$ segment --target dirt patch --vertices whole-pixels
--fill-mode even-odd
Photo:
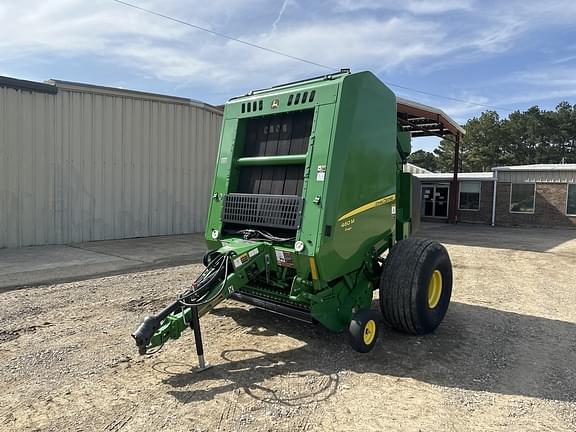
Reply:
[[[144,430],[201,431],[282,431],[371,430],[434,431],[459,430],[576,431],[576,289],[576,247],[563,246],[561,253],[448,245],[455,273],[454,298],[445,321],[435,333],[424,337],[408,337],[381,326],[381,338],[373,352],[363,355],[353,352],[341,335],[229,301],[202,319],[206,356],[214,367],[200,374],[193,371],[196,361],[191,331],[152,356],[139,356],[129,335],[144,315],[158,311],[189,285],[202,267],[192,265],[0,293],[0,386],[0,430],[85,431],[140,431]]]
[[[16,331],[0,331],[0,344],[16,339],[21,335]]]

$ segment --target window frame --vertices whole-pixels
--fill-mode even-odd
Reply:
[[[571,217],[576,217],[576,213],[572,214],[573,213],[568,213],[568,208],[569,190],[571,185],[576,188],[576,183],[567,182],[566,187],[566,206],[565,215]]]
[[[462,192],[460,186],[458,189],[458,210],[461,211],[474,211],[479,212],[481,208],[482,182],[483,181],[475,181],[477,180],[470,181],[466,180],[468,181],[461,181],[459,187],[463,182],[470,183],[475,183],[479,184],[480,188],[478,193],[479,197],[478,204],[478,208],[476,209],[465,209],[461,208],[461,194]]]
[[[516,214],[535,214],[535,209],[536,187],[536,182],[528,182],[512,183],[511,181],[510,185],[509,204],[509,213]],[[533,186],[533,196],[532,211],[528,212],[522,211],[513,211],[512,208],[512,193],[514,184],[519,185],[524,185],[528,184]]]

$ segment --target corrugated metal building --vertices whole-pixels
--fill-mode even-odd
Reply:
[[[60,81],[40,83],[0,77],[0,247],[69,243],[96,240],[198,232],[204,227],[223,113],[215,107],[189,99]]]

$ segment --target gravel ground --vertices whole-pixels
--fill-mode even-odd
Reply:
[[[371,354],[354,353],[340,335],[229,301],[202,319],[206,356],[214,367],[200,374],[190,371],[196,363],[192,332],[166,345],[158,354],[139,357],[129,335],[144,314],[161,309],[198,274],[202,266],[192,265],[12,291],[0,295],[0,431],[139,431],[146,430],[197,431],[327,431],[331,430],[468,431],[504,430],[525,431],[576,431],[576,240],[559,240],[541,250],[495,249],[493,239],[466,246],[467,231],[458,227],[458,231],[438,231],[437,238],[446,237],[455,272],[453,300],[445,320],[435,333],[424,337],[409,337],[381,327],[381,338]],[[508,236],[522,236],[522,231],[509,230]]]

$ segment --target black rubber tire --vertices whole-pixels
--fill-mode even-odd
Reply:
[[[377,312],[367,309],[361,309],[354,314],[349,326],[349,343],[354,350],[362,353],[366,353],[372,350],[376,343],[379,335],[378,323],[380,318]],[[370,343],[366,344],[364,340],[364,333],[368,324],[372,320],[374,324],[374,331],[375,333]]]
[[[379,287],[380,306],[384,322],[388,326],[399,331],[411,334],[420,335],[429,333],[436,329],[443,319],[448,309],[451,295],[453,278],[450,258],[444,246],[433,240],[409,238],[399,242],[392,247],[385,261]],[[442,289],[438,303],[432,310],[428,304],[428,284],[435,270],[439,270],[442,276]]]

